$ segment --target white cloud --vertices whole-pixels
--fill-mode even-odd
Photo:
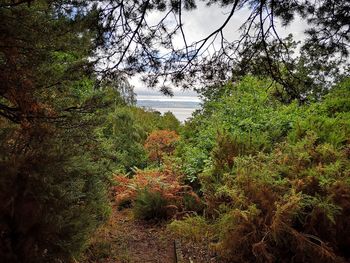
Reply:
[[[184,31],[186,35],[187,44],[190,44],[205,37],[214,31],[222,25],[227,17],[230,10],[230,7],[223,8],[217,5],[206,6],[203,2],[198,2],[198,6],[197,9],[183,12],[182,20],[184,25]],[[226,38],[230,41],[236,40],[240,37],[239,28],[248,17],[250,12],[247,8],[243,8],[235,13],[223,31]],[[295,40],[302,41],[305,37],[303,32],[306,30],[306,22],[299,17],[297,17],[293,23],[286,28],[283,28],[277,20],[277,29],[281,37],[285,37],[292,32]],[[130,79],[131,84],[135,86],[135,92],[141,94],[150,93],[155,95],[161,93],[154,90],[153,91],[144,86],[144,85],[140,80],[138,75]],[[159,12],[155,12],[148,15],[147,18],[148,23],[152,25],[155,24],[163,17],[164,13]],[[175,44],[179,47],[183,47],[184,43],[181,36],[179,34],[175,40]],[[175,87],[174,90],[176,94],[182,94],[181,87]],[[187,96],[188,94],[192,95],[196,94],[192,91],[186,91],[183,95]],[[174,17],[170,15],[169,20],[171,24],[170,19],[174,19]]]

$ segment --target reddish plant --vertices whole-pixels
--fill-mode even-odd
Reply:
[[[117,206],[127,201],[134,202],[141,190],[146,189],[150,192],[155,193],[159,193],[162,198],[166,201],[167,205],[166,209],[170,211],[171,216],[184,213],[188,210],[186,207],[186,202],[190,196],[193,201],[198,204],[201,202],[198,196],[193,192],[191,187],[180,183],[181,176],[171,169],[167,168],[160,170],[138,170],[132,179],[128,178],[122,175],[114,176],[117,184],[114,189],[116,194],[116,200]]]
[[[151,133],[146,140],[144,146],[148,154],[150,160],[156,162],[160,164],[164,161],[164,157],[166,156],[170,156],[173,152],[175,149],[175,145],[179,138],[179,136],[175,131],[163,130],[156,130]]]

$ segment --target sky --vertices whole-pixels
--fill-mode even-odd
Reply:
[[[191,43],[197,40],[199,40],[208,35],[221,26],[227,17],[231,7],[223,8],[216,4],[208,7],[202,1],[197,1],[197,9],[189,11],[184,11],[182,18],[184,30],[186,37],[187,43]],[[224,33],[225,37],[229,40],[234,40],[239,38],[239,28],[249,15],[249,10],[245,9],[242,9],[235,13],[226,27],[225,26]],[[288,28],[282,28],[277,22],[277,27],[281,38],[282,37],[286,37],[289,33],[293,34],[295,40],[302,41],[304,37],[303,33],[306,27],[305,21],[300,18],[296,18],[294,22]],[[152,90],[145,86],[140,80],[140,76],[135,76],[130,79],[130,83],[134,86],[136,94],[143,95],[161,95],[161,93],[156,90]],[[161,12],[153,12],[146,17],[149,24],[156,24],[163,15]],[[173,90],[176,96],[196,96],[195,91],[184,91],[179,87],[174,87]],[[179,36],[174,42],[180,46],[184,45],[183,44],[182,38]]]

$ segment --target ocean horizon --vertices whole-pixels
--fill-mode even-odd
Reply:
[[[189,118],[190,118],[192,114],[195,110],[200,109],[200,104],[201,100],[197,97],[193,96],[179,96],[169,97],[158,95],[140,95],[142,96],[137,96],[136,105],[148,109],[152,109],[158,111],[162,114],[169,111],[173,113],[176,118],[181,122],[185,122]]]

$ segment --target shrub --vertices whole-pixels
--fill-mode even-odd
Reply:
[[[190,177],[198,177],[206,204],[204,213],[206,223],[210,225],[209,229],[213,247],[223,260],[229,262],[347,262],[350,258],[350,254],[347,249],[350,245],[350,228],[348,223],[350,219],[350,161],[349,157],[350,141],[350,96],[349,81],[336,87],[321,101],[299,106],[294,103],[285,106],[271,98],[263,87],[270,82],[249,77],[234,86],[227,85],[219,100],[205,102],[203,112],[196,116],[190,126],[196,133],[187,132],[179,144],[185,152],[177,154],[183,161],[183,172],[191,171]],[[182,223],[175,221],[175,231],[180,232],[188,231],[186,220]],[[188,169],[192,164],[196,164],[195,169]],[[200,160],[194,163],[191,159]]]
[[[122,175],[115,176],[116,185],[114,188],[116,195],[116,202],[118,206],[131,200],[136,211],[144,211],[148,215],[147,211],[150,211],[149,215],[158,215],[158,213],[151,211],[153,205],[159,204],[156,209],[163,210],[161,204],[165,206],[167,216],[163,217],[156,216],[155,219],[160,219],[173,216],[176,214],[185,214],[191,210],[189,209],[200,209],[202,205],[200,199],[192,190],[192,188],[181,183],[182,176],[177,174],[171,169],[167,167],[163,167],[163,169],[145,170],[137,170],[135,174],[132,178],[128,178]],[[143,216],[138,217],[138,212],[134,213],[139,219],[151,219],[150,216]]]
[[[108,196],[108,175],[100,164],[93,159],[90,153],[82,146],[70,147],[77,142],[75,138],[65,136],[59,130],[55,130],[55,136],[50,137],[32,138],[30,144],[32,150],[21,154],[10,154],[6,156],[1,153],[10,153],[9,147],[13,144],[9,141],[3,144],[1,148],[0,161],[1,178],[0,183],[0,230],[2,237],[0,243],[0,249],[5,262],[69,262],[74,258],[78,258],[87,245],[90,237],[99,225],[105,222],[110,212]],[[10,252],[6,244],[12,244],[15,257],[10,256]],[[21,146],[19,139],[17,143]],[[11,202],[15,202],[11,207]]]
[[[144,146],[148,154],[150,160],[160,165],[164,160],[165,157],[171,155],[175,149],[175,143],[178,141],[179,137],[176,133],[175,131],[163,130],[156,130],[151,133],[147,138]]]
[[[211,236],[213,232],[212,225],[209,224],[204,217],[196,215],[197,216],[188,216],[181,220],[174,220],[168,227],[169,230],[181,238],[183,238],[190,241],[199,242],[203,240],[212,238],[212,236]]]
[[[148,220],[153,219],[159,219],[157,220],[166,219],[168,216],[167,209],[168,201],[164,198],[160,192],[155,192],[151,191],[146,188],[138,190],[136,197],[133,209],[134,215],[136,219]]]

